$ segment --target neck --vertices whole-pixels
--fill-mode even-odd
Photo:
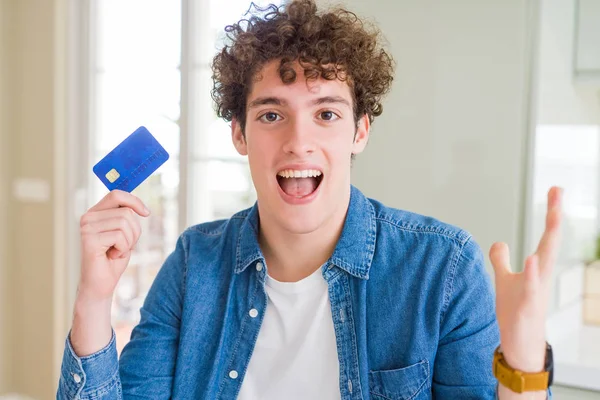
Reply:
[[[263,218],[261,214],[259,234],[259,243],[267,264],[270,276],[278,281],[287,282],[296,282],[310,275],[323,265],[331,256],[342,232],[349,204],[349,192],[344,207],[340,207],[320,226],[312,232],[298,234],[287,230],[270,218]]]

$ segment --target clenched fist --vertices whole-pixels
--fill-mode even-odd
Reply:
[[[147,217],[150,213],[140,199],[133,195],[123,191],[113,190],[82,216],[80,221],[81,239],[81,274],[79,292],[91,299],[101,300],[111,298],[119,279],[127,266],[130,259],[131,253],[141,234],[141,228],[138,216]]]
[[[71,345],[78,356],[85,356],[96,352],[108,344],[112,336],[111,319],[111,305],[113,293],[120,278],[128,265],[132,251],[142,233],[138,216],[147,217],[150,213],[141,200],[135,196],[123,191],[113,190],[81,217],[81,272],[77,296],[75,303],[73,324],[70,336]]]

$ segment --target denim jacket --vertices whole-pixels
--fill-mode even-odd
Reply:
[[[493,352],[499,343],[499,332],[495,314],[494,295],[481,250],[467,232],[431,218],[387,207],[352,188],[349,206],[342,233],[331,257],[320,269],[328,287],[339,361],[339,387],[342,399],[412,400],[427,399],[494,399],[497,382],[492,373]],[[140,311],[141,319],[118,360],[114,334],[107,347],[90,356],[77,358],[67,337],[57,397],[61,399],[119,399],[123,398],[180,399],[234,399],[239,392],[261,325],[267,303],[264,284],[268,268],[258,243],[259,216],[257,205],[228,219],[202,224],[187,229],[179,238],[176,248],[161,268]],[[251,309],[258,310],[258,317],[249,315]]]

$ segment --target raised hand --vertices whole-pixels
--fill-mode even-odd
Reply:
[[[546,332],[545,325],[553,269],[559,245],[560,237],[562,189],[553,186],[548,193],[548,206],[545,231],[535,253],[526,258],[524,272],[513,273],[510,264],[509,249],[505,243],[496,243],[491,247],[489,255],[495,271],[496,299],[496,310],[501,338],[501,348],[507,362],[511,367],[526,372],[541,372],[544,368]]]
[[[81,237],[81,274],[79,288],[79,293],[94,299],[103,300],[111,297],[118,281],[128,264],[132,250],[141,235],[141,228],[138,216],[148,216],[149,212],[140,199],[129,193],[114,189],[82,216],[80,221]]]
[[[81,217],[81,273],[75,306],[73,324],[70,336],[71,343],[76,354],[80,356],[89,355],[101,349],[109,343],[112,335],[111,320],[111,305],[113,293],[120,278],[128,265],[132,251],[141,234],[141,229],[138,216],[148,216],[149,212],[140,199],[126,192],[113,190]]]

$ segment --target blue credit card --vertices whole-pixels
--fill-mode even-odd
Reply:
[[[142,126],[135,131],[93,167],[93,171],[104,184],[111,191],[115,189],[131,192],[163,164],[168,160],[169,155],[166,151],[145,127]]]

